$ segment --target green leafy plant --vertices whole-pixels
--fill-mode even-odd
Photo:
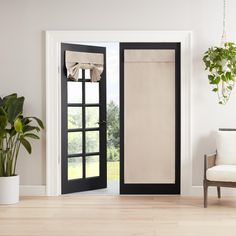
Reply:
[[[17,161],[21,145],[25,148],[29,154],[31,154],[32,148],[30,143],[30,139],[39,139],[39,135],[35,134],[45,127],[44,126],[42,121],[36,117],[24,117],[23,114],[24,97],[18,97],[17,94],[12,94],[2,98],[0,96],[0,177],[5,176],[12,176],[16,175],[16,169]]]
[[[205,68],[208,72],[208,78],[209,82],[213,87],[212,91],[218,94],[219,104],[226,104],[228,101],[235,84],[236,74],[236,45],[231,42],[226,42],[223,47],[212,47],[207,50],[204,54],[203,61],[205,65]]]

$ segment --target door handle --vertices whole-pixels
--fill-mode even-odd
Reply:
[[[102,125],[102,124],[106,124],[107,122],[104,120],[97,122],[97,124]]]

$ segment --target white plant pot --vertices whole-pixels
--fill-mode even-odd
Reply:
[[[0,177],[0,204],[13,204],[19,202],[19,177],[17,174],[16,176],[4,177]]]

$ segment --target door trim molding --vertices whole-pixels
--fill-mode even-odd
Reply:
[[[61,120],[61,103],[60,99],[61,95],[61,89],[60,80],[61,76],[60,63],[60,43],[87,42],[181,42],[181,195],[190,195],[192,187],[192,168],[190,116],[191,108],[190,109],[191,98],[190,94],[191,70],[192,63],[191,60],[191,41],[192,35],[191,31],[46,31],[46,115],[46,194],[49,196],[57,196],[61,194]]]

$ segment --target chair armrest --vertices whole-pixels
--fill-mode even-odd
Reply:
[[[204,178],[206,181],[206,173],[207,169],[212,167],[215,166],[216,162],[216,157],[217,153],[216,152],[212,154],[207,154],[209,155],[205,154],[204,157]]]

